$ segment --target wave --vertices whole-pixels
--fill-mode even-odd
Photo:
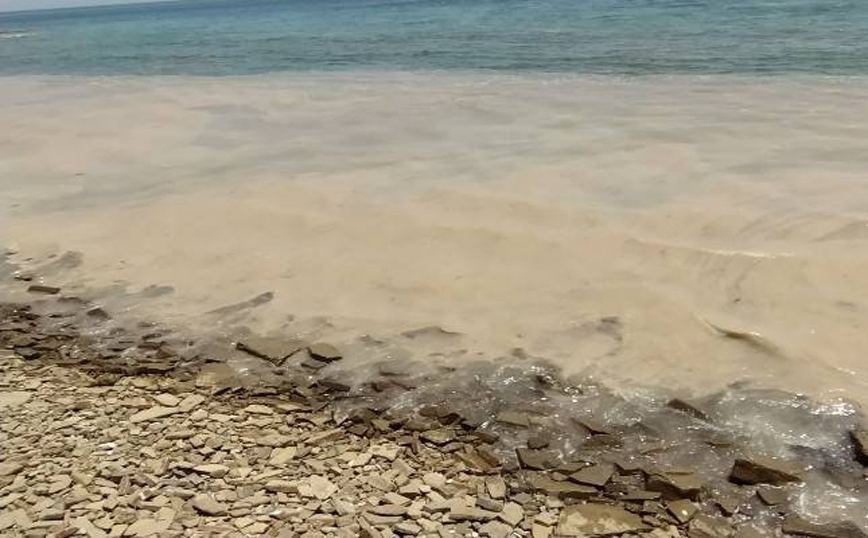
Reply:
[[[34,32],[24,31],[0,31],[0,39],[12,39],[32,37],[38,35]]]

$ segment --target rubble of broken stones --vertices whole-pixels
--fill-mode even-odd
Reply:
[[[419,416],[398,418],[381,411],[361,408],[349,412],[330,404],[337,388],[318,383],[259,388],[216,386],[197,373],[195,363],[183,364],[155,354],[138,363],[93,346],[72,327],[43,324],[27,307],[3,305],[0,315],[0,382],[0,535],[34,537],[307,536],[405,536],[474,537],[641,536],[649,538],[752,538],[767,530],[817,538],[862,538],[866,534],[852,522],[817,523],[800,517],[788,504],[790,485],[800,482],[802,469],[793,462],[747,456],[736,459],[728,478],[732,489],[712,488],[691,469],[658,468],[627,461],[577,457],[571,462],[535,441],[516,450],[518,466],[510,464],[496,445],[498,440],[444,407],[421,409]],[[339,352],[328,345],[310,351],[313,361],[339,360]],[[774,529],[758,525],[752,516],[759,506],[773,514]],[[506,411],[497,420],[522,428],[528,418]],[[857,430],[852,436],[860,457],[866,457],[866,433]],[[601,441],[612,435],[604,427],[585,425]],[[261,345],[244,351],[269,356]]]

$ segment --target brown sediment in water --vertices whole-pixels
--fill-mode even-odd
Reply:
[[[150,496],[171,488],[193,492],[172,501],[173,518],[161,520],[157,505],[144,505],[167,531],[229,525],[272,532],[330,532],[335,525],[360,533],[433,534],[437,532],[568,536],[631,534],[725,538],[734,534],[782,528],[791,534],[847,538],[865,536],[857,524],[845,522],[862,518],[868,489],[854,450],[860,449],[859,415],[807,418],[806,432],[825,428],[839,440],[831,446],[791,446],[788,456],[756,452],[757,444],[727,423],[727,399],[761,399],[761,392],[719,394],[693,399],[658,399],[643,409],[598,385],[573,383],[544,361],[519,354],[499,362],[480,361],[453,368],[426,370],[391,359],[374,365],[374,371],[342,370],[343,352],[327,343],[260,337],[247,333],[240,340],[202,342],[176,336],[170,328],[146,323],[95,330],[112,316],[89,301],[60,294],[25,304],[0,304],[0,345],[13,353],[2,360],[7,389],[58,383],[58,371],[82,388],[62,387],[82,398],[136,399],[113,410],[122,430],[134,433],[118,467],[110,469],[86,457],[67,460],[74,467],[84,466],[133,497],[147,487]],[[18,469],[7,476],[13,527],[32,514],[16,477],[26,475],[51,485],[49,457],[30,458],[23,444],[28,436],[15,432],[16,414],[3,413],[11,449],[4,463]],[[181,442],[209,432],[208,421],[191,423],[175,406],[189,398],[207,400],[214,416],[240,415],[248,421],[222,432],[223,439],[249,435],[258,438],[233,449],[216,444],[204,452]],[[151,461],[170,461],[144,479],[125,469],[133,447],[155,446]],[[41,523],[56,532],[83,525],[95,515],[75,504],[59,519]],[[801,405],[800,419],[821,408],[802,397],[775,394],[770,405]],[[227,356],[241,352],[254,364],[245,375],[227,364]],[[243,503],[244,495],[262,496],[258,518]],[[849,496],[850,504],[830,505],[824,495]],[[61,425],[77,421],[50,407]],[[377,466],[367,465],[379,454],[394,454]],[[246,508],[236,513],[228,509],[230,499]],[[299,509],[295,519],[273,515]],[[52,399],[38,388],[26,394]],[[425,327],[414,336],[439,331]],[[343,511],[341,501],[359,509]],[[100,431],[88,433],[96,443]]]

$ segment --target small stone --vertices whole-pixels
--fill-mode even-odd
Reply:
[[[174,407],[155,406],[148,409],[133,414],[128,420],[132,423],[136,423],[155,420],[171,415],[179,411],[179,409]]]
[[[7,392],[0,392],[0,409],[17,407],[26,403],[30,400],[32,393],[24,391],[11,391]]]
[[[428,472],[423,475],[422,479],[425,484],[433,488],[438,489],[444,487],[446,483],[446,477],[439,473]]]
[[[453,430],[445,428],[440,429],[425,431],[420,436],[422,439],[438,445],[444,445],[454,440],[456,436]]]
[[[107,534],[102,530],[97,527],[86,517],[79,517],[73,521],[73,526],[78,528],[80,532],[84,532],[89,538],[107,538]]]
[[[325,500],[332,496],[338,489],[335,485],[326,478],[319,475],[313,475],[307,479],[307,481],[299,484],[298,491],[302,496],[309,497],[314,497],[320,500]]]
[[[28,292],[35,293],[53,295],[60,293],[60,288],[58,287],[36,284],[28,286],[27,290]]]
[[[275,448],[272,452],[269,461],[269,465],[283,465],[292,460],[296,455],[298,451],[296,447],[285,447],[281,448]]]
[[[326,343],[317,343],[308,347],[308,352],[314,359],[328,363],[342,359],[342,355],[338,349],[331,345]]]
[[[175,407],[181,402],[175,395],[164,393],[154,396],[154,400],[160,404],[167,407]]]
[[[524,509],[518,504],[514,502],[509,502],[504,505],[502,512],[497,516],[506,523],[514,527],[520,523],[524,517]]]
[[[454,521],[489,521],[497,517],[497,513],[475,508],[464,506],[459,506],[453,505],[450,510],[449,514],[451,519]]]
[[[859,526],[849,521],[820,524],[811,522],[799,516],[791,514],[784,518],[782,525],[782,531],[787,534],[806,536],[812,538],[866,538],[867,534],[859,528]]]
[[[272,415],[274,412],[272,408],[268,406],[259,404],[252,404],[245,407],[243,411],[251,414],[264,415]]]
[[[480,527],[479,532],[484,536],[491,538],[507,538],[511,532],[513,527],[497,521],[489,521]]]
[[[422,528],[414,523],[405,521],[394,526],[393,528],[394,532],[400,535],[406,535],[415,536],[422,532]]]
[[[270,480],[263,486],[267,491],[283,493],[299,493],[299,485],[298,483],[286,480]]]
[[[689,500],[680,500],[667,503],[667,509],[672,516],[681,524],[684,524],[688,522],[695,516],[698,511],[698,507],[694,503]]]
[[[227,474],[231,470],[227,466],[220,464],[206,464],[202,465],[194,466],[193,470],[199,473],[206,474],[213,477],[217,478],[221,478]]]
[[[67,475],[60,475],[55,477],[54,477],[48,486],[48,492],[50,495],[54,495],[64,490],[70,486],[72,482],[72,478]]]
[[[556,533],[565,536],[604,536],[627,533],[643,532],[649,528],[642,520],[640,516],[627,511],[621,507],[609,505],[588,503],[568,506],[562,509]]]
[[[489,494],[494,499],[503,499],[506,495],[507,491],[507,487],[505,482],[501,476],[497,475],[493,476],[490,476],[485,479],[485,484]]]
[[[730,473],[730,480],[736,484],[749,485],[762,484],[779,485],[791,482],[801,482],[800,474],[803,469],[793,462],[783,460],[761,457],[737,458]]]
[[[199,394],[190,394],[183,399],[178,405],[179,410],[186,413],[192,410],[206,400],[206,398]]]
[[[193,498],[192,505],[197,511],[205,515],[212,516],[221,516],[226,514],[227,510],[226,506],[216,501],[212,496],[205,494],[199,494]]]
[[[171,521],[160,521],[152,519],[140,519],[128,527],[124,532],[124,536],[133,536],[139,538],[145,538],[167,530],[171,524]]]
[[[291,437],[274,432],[271,432],[256,439],[257,444],[268,447],[284,447],[294,440]]]
[[[685,400],[676,398],[671,400],[667,403],[667,407],[683,412],[699,420],[707,422],[709,421],[709,416],[696,405]]]
[[[614,466],[610,464],[599,464],[590,466],[582,469],[570,475],[570,480],[582,484],[598,487],[603,487],[610,480],[614,473]]]
[[[379,515],[388,516],[404,516],[407,512],[407,508],[403,506],[397,505],[380,505],[369,508],[369,512]]]

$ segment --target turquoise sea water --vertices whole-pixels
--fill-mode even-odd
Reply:
[[[230,75],[288,71],[353,69],[529,71],[610,74],[815,73],[841,75],[868,73],[868,0],[188,0],[179,2],[0,14],[0,74],[143,74]]]

